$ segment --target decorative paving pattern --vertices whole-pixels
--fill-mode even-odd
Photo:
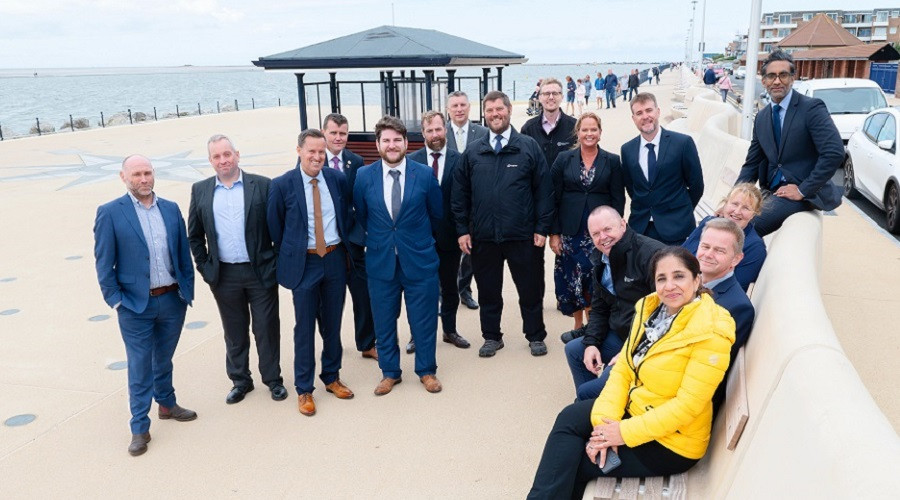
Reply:
[[[36,415],[30,414],[21,414],[9,418],[4,421],[4,425],[11,427],[23,426],[28,424],[32,422],[36,419]]]
[[[65,260],[73,261],[74,260],[78,260],[82,259],[82,256],[80,255],[71,255],[73,256],[69,256],[65,257]]]
[[[199,329],[205,327],[208,323],[205,321],[194,321],[190,322],[185,325],[185,329],[192,329],[190,330]]]
[[[98,315],[88,318],[88,321],[94,322],[98,322],[108,320],[111,316],[103,314],[105,315]]]
[[[21,311],[18,309],[8,309],[6,310],[0,311],[0,316],[7,316],[15,314]]]
[[[127,361],[116,361],[107,365],[107,369],[115,371],[122,370],[127,368]]]
[[[5,283],[14,281],[18,278],[14,277],[6,277],[4,278],[0,278],[0,283]]]

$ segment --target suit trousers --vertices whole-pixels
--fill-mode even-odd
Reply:
[[[458,333],[456,321],[460,300],[459,290],[457,287],[457,279],[459,272],[460,257],[463,252],[458,247],[449,251],[437,250],[439,261],[438,275],[440,288],[440,302],[439,315],[442,327],[444,333]]]
[[[379,356],[378,363],[384,377],[397,378],[401,377],[400,359],[397,330],[397,321],[400,315],[401,293],[405,299],[406,311],[412,339],[415,343],[415,372],[419,377],[436,374],[436,340],[438,309],[439,281],[436,276],[414,280],[407,277],[403,272],[402,264],[398,258],[393,279],[385,280],[369,277],[369,288],[375,325],[376,345]]]
[[[608,380],[610,369],[608,362],[614,357],[620,353],[625,341],[615,333],[610,331],[599,348],[602,362],[606,365],[599,376],[588,370],[584,364],[584,353],[587,346],[579,339],[575,339],[565,344],[565,353],[575,386],[577,400],[592,400],[597,398]]]
[[[314,389],[315,359],[315,327],[317,311],[321,311],[320,333],[322,337],[321,371],[320,380],[327,385],[338,379],[342,360],[341,323],[347,283],[347,254],[342,245],[338,245],[336,249],[322,258],[315,254],[307,254],[301,282],[292,291],[295,316],[294,339],[294,363],[295,385],[298,394],[312,393]]]
[[[481,241],[474,242],[472,246],[472,261],[474,276],[479,292],[481,329],[483,338],[498,341],[502,339],[502,333],[500,327],[503,304],[502,292],[503,284],[504,262],[507,262],[519,296],[519,306],[523,324],[523,331],[528,341],[541,341],[547,336],[543,319],[544,265],[544,248],[535,246],[531,240],[501,242]]]
[[[374,323],[368,288],[368,279],[365,262],[365,247],[348,242],[350,258],[353,264],[350,273],[348,287],[352,301],[355,332],[356,349],[361,352],[371,349],[375,344]]]
[[[598,477],[645,477],[678,474],[686,471],[700,460],[685,458],[666,448],[655,440],[632,448],[624,445],[618,446],[618,453],[622,464],[605,475],[587,456],[585,448],[593,429],[590,418],[594,400],[574,402],[560,412],[549,435],[537,470],[532,488],[527,497],[529,500],[546,499],[581,499],[587,482]]]
[[[763,237],[779,229],[783,223],[789,216],[800,212],[814,210],[815,208],[812,204],[805,200],[797,201],[775,196],[769,191],[763,191],[764,195],[762,206],[762,212],[753,218],[753,224],[759,236]]]
[[[149,432],[150,420],[148,416],[152,400],[169,409],[177,403],[172,382],[173,365],[172,360],[183,327],[187,306],[176,290],[156,297],[150,297],[147,307],[142,313],[137,313],[121,305],[117,308],[119,328],[126,348],[130,411],[132,416],[130,421],[131,433],[138,434]]]
[[[270,387],[274,385],[283,383],[280,366],[280,324],[278,290],[277,285],[266,287],[261,284],[250,263],[238,264],[219,263],[219,278],[215,286],[210,286],[219,310],[224,332],[226,351],[226,373],[236,387],[248,388],[253,385],[249,363],[250,342],[249,333],[252,318],[252,329],[259,361],[259,369],[263,383]]]
[[[457,283],[457,287],[460,294],[472,294],[471,285],[473,277],[473,273],[471,261],[471,256],[468,254],[463,254],[460,250],[461,258],[459,264],[459,270]]]
[[[664,239],[659,233],[655,226],[655,221],[649,221],[646,228],[643,232],[643,235],[670,246],[679,246],[683,243],[687,236],[678,239],[674,241]]]

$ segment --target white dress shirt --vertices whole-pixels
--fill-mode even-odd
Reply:
[[[444,175],[445,167],[445,162],[447,153],[447,149],[446,144],[441,150],[437,151],[432,150],[426,146],[426,150],[427,166],[433,170],[432,164],[434,159],[432,155],[434,153],[439,153],[440,155],[438,159],[438,175],[437,179],[439,184],[440,184]]]
[[[508,144],[511,133],[511,127],[507,127],[507,129],[499,135],[501,138],[501,146],[504,147]],[[492,130],[489,132],[490,144],[491,149],[494,149],[496,144],[496,138],[499,134],[495,134]]]
[[[387,164],[382,161],[383,175],[383,194],[386,208],[389,215],[393,216],[391,210],[392,194],[392,190],[394,182],[394,178],[390,175],[390,171],[395,170],[399,171],[400,175],[398,179],[400,186],[400,198],[402,203],[404,191],[406,174],[406,158],[404,157],[398,166],[390,169]]]

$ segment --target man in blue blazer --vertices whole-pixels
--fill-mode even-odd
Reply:
[[[711,290],[713,298],[717,304],[727,310],[735,321],[736,331],[735,340],[731,350],[731,367],[738,351],[747,341],[750,335],[755,316],[755,312],[752,304],[734,275],[734,270],[743,257],[744,232],[733,220],[722,218],[709,220],[703,230],[696,255],[700,264],[701,278],[704,286]],[[726,376],[722,381],[713,398],[714,408],[718,406],[724,399]]]
[[[339,378],[342,356],[341,323],[349,265],[346,247],[349,189],[345,175],[334,169],[324,168],[326,143],[322,131],[308,128],[299,135],[297,150],[301,165],[272,180],[267,205],[267,222],[276,253],[276,278],[279,284],[292,291],[295,314],[294,341],[294,362],[295,386],[298,393],[298,408],[301,414],[311,416],[317,412],[313,397],[315,366],[315,326],[317,314],[321,313],[322,363],[320,378],[326,389],[340,399],[351,399],[354,394]]]
[[[625,187],[631,200],[630,214],[628,224],[634,231],[670,245],[680,245],[696,226],[693,211],[702,196],[704,189],[703,176],[696,146],[692,138],[686,135],[663,129],[659,125],[660,112],[654,94],[640,93],[631,102],[632,118],[641,134],[623,145],[621,151]]]
[[[758,182],[765,196],[761,214],[752,219],[758,234],[764,236],[780,228],[784,220],[794,213],[816,209],[832,210],[841,204],[842,191],[830,180],[844,158],[843,144],[838,131],[825,105],[820,99],[807,97],[791,90],[795,69],[792,57],[781,50],[772,52],[762,66],[762,81],[771,99],[771,104],[762,109],[756,116],[751,142],[746,159],[736,182]]]
[[[460,299],[457,280],[460,263],[461,251],[457,242],[456,227],[450,209],[450,199],[455,171],[461,159],[461,155],[447,146],[446,131],[443,114],[437,111],[428,111],[422,115],[422,131],[425,141],[425,147],[409,155],[409,160],[425,165],[430,165],[434,176],[440,184],[443,204],[442,209],[443,216],[434,232],[435,244],[440,263],[438,273],[441,300],[439,314],[443,331],[443,341],[461,348],[470,348],[470,343],[458,333],[456,320]],[[407,352],[414,351],[414,341],[410,341],[406,348]]]
[[[358,173],[353,196],[357,221],[366,232],[366,258],[379,362],[384,377],[373,392],[380,396],[389,393],[401,380],[397,331],[401,293],[405,294],[407,316],[415,346],[415,371],[428,392],[439,392],[442,387],[436,376],[435,345],[436,337],[439,281],[437,277],[439,261],[432,235],[441,222],[442,212],[441,189],[430,167],[405,158],[408,143],[406,126],[397,118],[385,115],[375,126],[376,144],[382,159],[361,169]]]
[[[101,290],[106,303],[117,311],[120,330],[127,352],[129,401],[132,416],[130,422],[132,437],[128,450],[132,456],[143,455],[150,440],[148,411],[154,398],[159,405],[159,418],[189,421],[197,418],[197,413],[178,406],[172,382],[173,357],[194,291],[194,274],[184,221],[177,204],[157,197],[154,192],[154,171],[149,159],[139,155],[131,155],[123,160],[120,176],[129,191],[126,195],[100,206],[97,211],[94,228],[96,269]]]

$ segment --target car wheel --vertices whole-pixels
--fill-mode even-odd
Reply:
[[[900,189],[897,184],[892,182],[889,186],[885,200],[886,222],[887,228],[891,233],[900,234],[900,212]]]
[[[849,199],[852,199],[858,197],[858,192],[855,185],[855,174],[850,156],[848,155],[844,163],[843,186],[843,195]]]

